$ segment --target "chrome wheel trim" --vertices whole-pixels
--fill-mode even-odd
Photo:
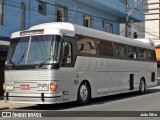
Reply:
[[[86,86],[87,85],[82,85],[80,88],[80,96],[83,101],[85,101],[87,99],[88,95],[88,90]]]
[[[145,90],[145,84],[143,80],[142,79],[140,86],[141,93],[142,92],[146,91]]]

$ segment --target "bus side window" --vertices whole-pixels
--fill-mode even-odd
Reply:
[[[86,54],[96,54],[96,50],[95,45],[94,39],[93,41],[91,38],[82,38],[77,41],[79,53]]]
[[[151,50],[151,58],[149,58],[153,61],[156,61],[156,55],[155,50]]]
[[[114,43],[114,51],[115,57],[119,57],[119,49],[118,44]]]
[[[63,51],[64,49],[62,64],[63,62],[63,65],[67,64],[71,64],[72,62],[72,47],[71,43],[67,42],[64,42],[63,45]]]
[[[137,49],[135,47],[129,46],[128,47],[128,57],[132,59],[137,59]]]
[[[115,57],[119,57],[122,58],[126,57],[126,49],[125,45],[120,44],[116,43],[114,43],[114,49]]]
[[[143,48],[138,48],[138,56],[140,57],[137,57],[141,60],[147,60],[149,55],[148,50]]]
[[[113,56],[114,52],[113,54],[113,50],[112,43],[107,41],[98,41],[97,45],[98,43],[98,50],[100,55],[107,56]]]
[[[119,48],[119,56],[122,58],[126,57],[126,49],[125,45],[120,45]]]

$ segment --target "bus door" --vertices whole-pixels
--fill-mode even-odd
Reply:
[[[3,91],[4,93],[2,86],[2,85],[4,82],[4,69],[5,61],[7,56],[7,52],[8,46],[0,46],[0,86],[1,84],[0,91],[0,96],[3,96]]]

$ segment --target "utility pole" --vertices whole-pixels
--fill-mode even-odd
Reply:
[[[128,30],[129,16],[129,0],[125,0],[126,8],[126,13],[125,26],[125,37],[128,37]]]
[[[129,0],[125,0],[126,10],[125,14],[126,14],[126,19],[125,19],[125,37],[128,37],[128,25],[129,25],[129,17],[135,9],[134,7],[131,11],[129,11]],[[143,0],[141,0],[137,3],[137,7]],[[132,21],[132,24],[133,24],[133,21]],[[133,30],[133,29],[132,30]],[[132,31],[133,32],[133,31]],[[132,35],[132,34],[131,35]]]

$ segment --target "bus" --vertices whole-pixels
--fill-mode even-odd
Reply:
[[[0,40],[0,86],[1,84],[0,89],[0,95],[2,98],[4,91],[3,90],[3,86],[2,86],[4,82],[4,67],[7,55],[9,43],[8,41],[1,40],[1,37]]]
[[[49,23],[45,23],[33,26],[27,30],[15,32],[11,36],[11,40],[8,54],[5,66],[5,81],[2,88],[5,90],[4,99],[7,102],[25,103],[42,104],[51,104],[68,102],[73,101],[77,101],[81,104],[87,104],[91,98],[95,98],[110,95],[134,91],[138,91],[141,93],[145,93],[146,89],[152,87],[156,86],[157,67],[155,53],[155,47],[153,41],[144,42],[139,40],[135,40],[89,28],[74,24],[65,22],[53,22]]]

